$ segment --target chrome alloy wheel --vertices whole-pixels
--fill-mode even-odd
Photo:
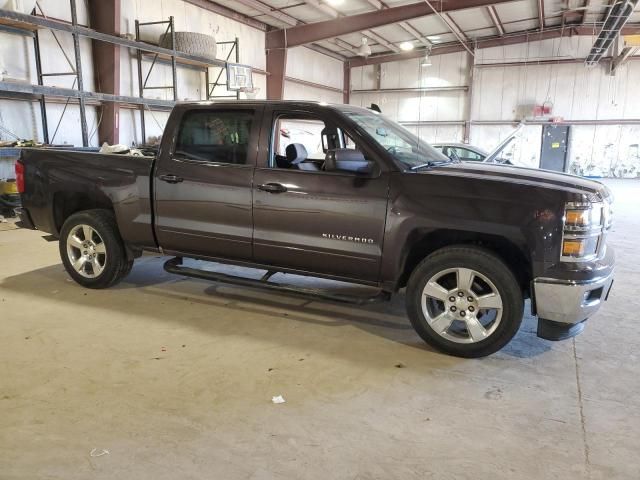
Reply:
[[[434,331],[446,339],[458,343],[477,343],[489,337],[496,329],[500,323],[503,311],[503,304],[501,296],[494,284],[484,275],[474,270],[466,268],[450,268],[437,273],[430,278],[424,288],[421,302],[422,306],[422,311],[427,322]]]
[[[102,273],[105,267],[107,259],[106,246],[103,240],[95,229],[87,225],[78,225],[71,229],[67,238],[67,253],[69,261],[75,270],[81,275],[86,278],[96,278]]]

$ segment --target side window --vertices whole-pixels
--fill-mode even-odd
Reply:
[[[293,116],[281,115],[276,118],[274,125],[271,167],[316,171],[320,171],[324,162],[327,146],[325,145],[327,128],[324,121],[316,117],[308,116]]]
[[[254,116],[254,112],[250,110],[216,111],[212,110],[193,110],[185,114],[182,119],[175,150],[175,155],[186,159],[200,161],[242,165],[247,163],[248,149]]]
[[[452,148],[456,153],[461,160],[466,161],[481,161],[485,158],[481,155],[468,149],[464,148],[456,147],[458,148]]]

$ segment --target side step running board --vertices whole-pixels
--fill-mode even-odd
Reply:
[[[176,257],[165,262],[164,269],[169,273],[230,284],[249,287],[254,287],[269,290],[336,302],[360,305],[382,302],[389,300],[391,296],[389,292],[381,291],[375,295],[367,297],[354,295],[334,294],[326,290],[318,289],[297,287],[292,285],[271,283],[267,280],[278,271],[269,271],[259,280],[236,276],[215,272],[182,266],[182,258]]]

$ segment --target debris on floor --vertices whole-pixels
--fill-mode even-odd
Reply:
[[[100,449],[99,452],[97,448],[95,448],[91,450],[90,455],[92,457],[99,457],[104,455],[108,455],[110,453],[109,451],[105,449]]]
[[[286,403],[286,402],[282,395],[280,395],[272,397],[272,403],[277,404],[281,404]]]

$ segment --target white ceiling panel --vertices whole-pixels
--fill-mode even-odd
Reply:
[[[535,20],[531,20],[519,21],[507,23],[503,23],[505,31],[508,33],[512,33],[521,31],[534,30],[538,28],[539,21],[538,23],[537,17]]]
[[[394,25],[389,25],[372,29],[371,30],[375,33],[381,36],[388,41],[392,43],[399,43],[405,41],[412,41],[416,40],[414,36],[396,24],[392,24]]]
[[[508,22],[520,21],[520,20],[532,18],[538,18],[537,5],[537,0],[521,0],[512,2],[497,4],[495,7],[500,19],[503,23]]]
[[[494,25],[486,7],[481,8],[477,8],[459,11],[451,12],[448,14],[459,28],[463,31],[473,30],[487,28],[494,28]]]

